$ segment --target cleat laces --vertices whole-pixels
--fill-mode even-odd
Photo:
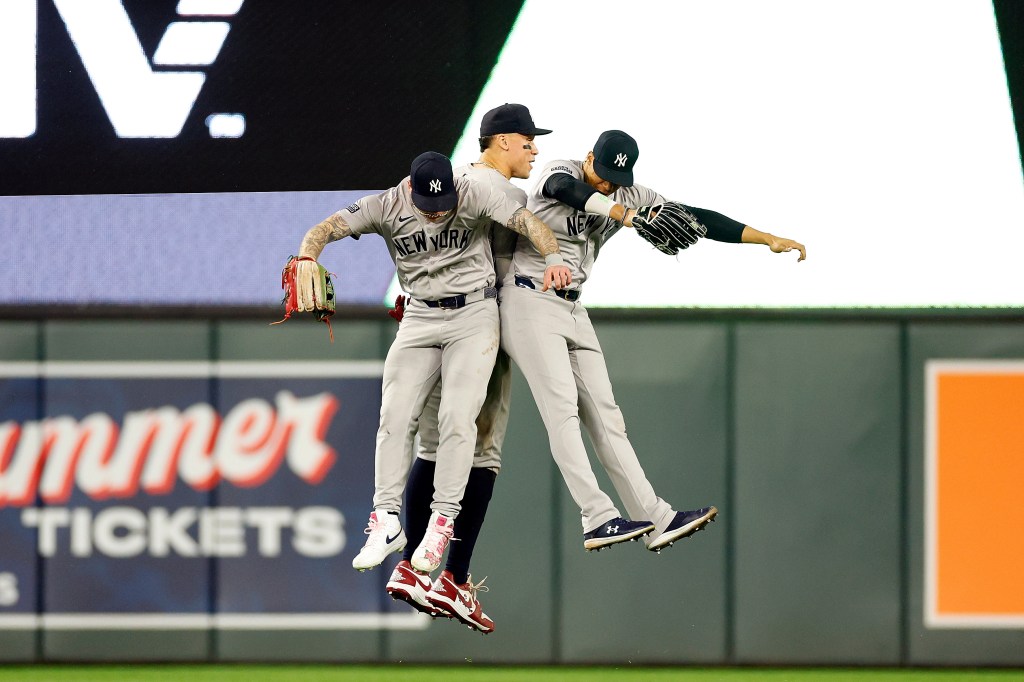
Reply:
[[[436,526],[431,527],[424,541],[426,558],[433,564],[439,564],[446,548],[450,541],[457,541],[458,539],[452,537],[453,531],[451,522],[442,528],[442,530],[438,530]]]
[[[487,576],[479,581],[481,582],[474,584],[472,581],[472,577],[471,575],[467,577],[466,589],[464,590],[469,593],[470,597],[473,602],[477,602],[477,592],[489,592],[489,587],[484,584],[487,578]]]
[[[382,547],[385,543],[387,533],[385,523],[374,518],[370,518],[368,525],[363,531],[365,535],[369,536],[365,546],[368,547]]]

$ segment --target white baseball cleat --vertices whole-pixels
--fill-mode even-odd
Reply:
[[[413,554],[411,560],[411,565],[419,571],[430,573],[439,568],[444,552],[453,536],[453,520],[434,510],[431,515],[424,538]]]
[[[398,514],[394,512],[375,511],[370,514],[368,525],[364,532],[369,536],[362,549],[352,562],[353,568],[362,571],[368,570],[382,563],[388,554],[403,550],[407,543],[406,537],[399,521]]]

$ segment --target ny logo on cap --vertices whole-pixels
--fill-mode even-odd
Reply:
[[[440,193],[442,188],[441,186],[441,182],[438,178],[430,181],[429,188],[432,193]]]
[[[615,164],[620,167],[625,167],[628,159],[625,153],[618,153],[615,159]]]

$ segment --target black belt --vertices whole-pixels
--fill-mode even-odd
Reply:
[[[489,298],[496,298],[498,290],[494,287],[487,287],[467,294],[460,294],[435,300],[419,299],[422,303],[432,308],[451,309],[457,309],[472,303]]]
[[[577,300],[581,294],[581,290],[577,289],[552,289],[555,295],[568,301],[573,302]],[[516,286],[525,288],[536,289],[536,285],[532,279],[519,275],[515,275],[515,282]]]

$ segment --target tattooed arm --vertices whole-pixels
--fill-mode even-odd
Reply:
[[[316,262],[327,244],[351,235],[352,230],[338,212],[308,230],[302,241],[298,256],[312,258],[313,261],[295,261],[295,272],[297,308],[300,312],[317,310],[317,302],[326,301],[319,275],[319,268]]]
[[[318,258],[328,243],[350,236],[353,232],[338,212],[330,216],[313,227],[307,232],[302,241],[299,253],[299,257],[307,257]]]
[[[564,262],[560,254],[556,237],[550,229],[530,211],[525,208],[520,208],[511,217],[506,226],[515,232],[527,237],[542,256],[544,256],[547,267],[545,272],[542,290],[546,291],[551,285],[558,289],[564,288],[570,284],[572,280],[571,272]]]
[[[522,235],[528,237],[538,251],[545,259],[552,254],[560,254],[557,240],[551,230],[531,212],[525,208],[520,208],[510,218],[507,224],[508,228]]]

